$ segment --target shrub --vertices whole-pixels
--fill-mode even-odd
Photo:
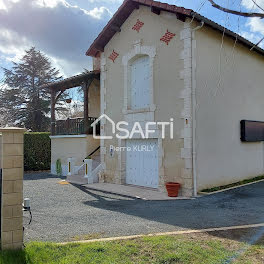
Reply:
[[[57,159],[56,164],[56,172],[58,176],[61,176],[62,174],[62,169],[61,160],[59,159]]]
[[[50,137],[49,139],[50,133],[46,132],[31,132],[29,133],[25,133],[24,142],[24,167],[25,171],[51,170],[50,169],[51,149]]]

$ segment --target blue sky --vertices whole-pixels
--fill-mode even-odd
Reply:
[[[66,77],[82,72],[84,68],[91,68],[91,59],[84,55],[86,50],[113,14],[121,4],[123,0],[0,0],[0,66],[8,68],[12,66],[12,61],[18,62],[22,55],[24,50],[34,46],[48,55],[51,59],[54,66],[60,69],[61,73]],[[211,7],[210,3],[206,0],[161,0],[161,2],[165,2],[192,9],[222,25],[235,31],[254,42],[256,42],[264,35],[264,22],[256,18],[251,19],[238,17],[233,15],[228,15]],[[259,10],[253,4],[252,0],[217,0],[215,1],[233,9],[251,10]],[[258,4],[264,7],[264,0],[257,0]],[[4,77],[0,69],[0,80]]]

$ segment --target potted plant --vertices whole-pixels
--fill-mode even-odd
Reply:
[[[167,182],[165,185],[167,190],[168,196],[171,197],[178,197],[178,193],[181,186],[180,183],[172,182]]]

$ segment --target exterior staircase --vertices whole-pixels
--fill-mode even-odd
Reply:
[[[84,162],[80,167],[76,166],[72,163],[67,167],[73,168],[73,171],[69,172],[68,171],[67,181],[71,183],[76,184],[82,185],[87,184],[98,183],[99,179],[98,175],[102,169],[100,154],[100,149],[99,149],[89,157],[92,159],[88,159],[84,160]],[[72,161],[67,161],[70,162]]]
[[[87,184],[87,180],[88,179],[84,178],[84,174],[85,174],[84,168],[80,169],[77,173],[71,175],[67,175],[67,176],[66,180],[71,183],[81,185]]]

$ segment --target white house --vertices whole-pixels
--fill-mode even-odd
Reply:
[[[88,50],[87,55],[100,59],[101,67],[100,87],[101,95],[101,114],[105,113],[117,122],[123,120],[132,124],[136,121],[143,123],[149,121],[167,121],[174,118],[174,140],[167,137],[162,140],[159,126],[152,138],[144,139],[135,138],[124,140],[114,138],[110,140],[101,140],[101,161],[104,165],[104,173],[105,181],[120,184],[131,184],[164,189],[164,182],[174,181],[182,183],[182,195],[189,196],[194,195],[202,189],[231,183],[263,174],[264,150],[262,141],[243,143],[240,138],[240,120],[251,120],[264,121],[263,110],[264,91],[263,87],[264,79],[264,51],[258,47],[250,51],[254,44],[189,9],[149,0],[126,0],[122,5]],[[128,146],[133,145],[155,145],[154,153],[117,151],[111,156],[110,146]],[[110,128],[110,124],[101,125],[101,134],[107,134]]]
[[[100,174],[100,181],[119,184],[131,184],[139,186],[155,188],[164,191],[165,182],[181,182],[181,196],[193,196],[203,189],[227,184],[264,174],[263,122],[240,122],[244,120],[264,121],[263,108],[264,91],[263,86],[264,50],[258,47],[251,49],[254,44],[191,10],[150,0],[125,0],[116,13],[90,47],[86,54],[93,57],[96,66],[100,65],[100,100],[101,114],[105,114],[115,122],[127,122],[130,130],[137,121],[144,128],[147,122],[167,122],[173,119],[173,140],[168,130],[163,138],[161,126],[157,125],[153,128],[154,132],[147,139],[135,134],[130,138],[122,139],[116,137],[100,140],[100,161],[103,169]],[[113,135],[111,122],[100,122],[100,136]],[[135,146],[151,147],[151,151],[122,151]]]

